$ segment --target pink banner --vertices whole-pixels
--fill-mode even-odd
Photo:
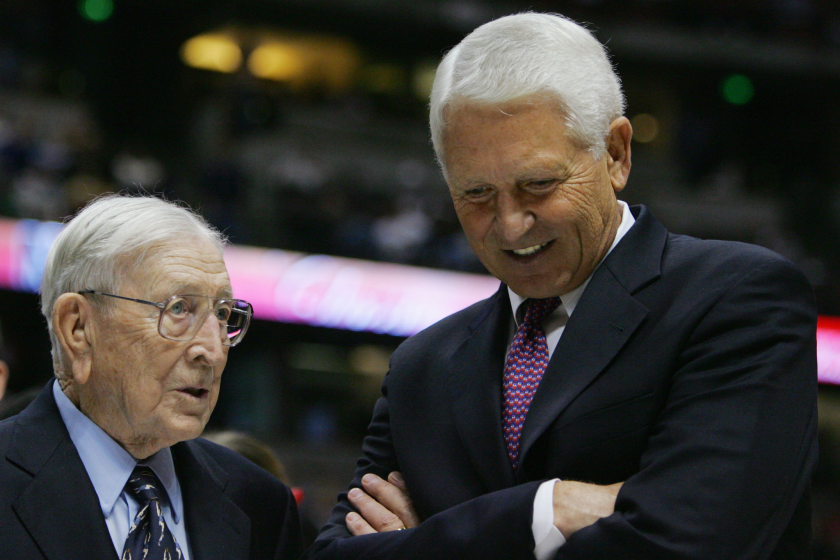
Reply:
[[[451,314],[489,296],[499,288],[499,282],[493,277],[392,264],[233,245],[226,250],[225,259],[236,296],[253,304],[256,318],[333,328],[375,332],[399,336],[409,336]],[[59,223],[0,219],[0,288],[29,292],[37,292],[49,248],[63,226]],[[817,356],[820,383],[840,384],[840,317],[819,317],[817,333]]]
[[[231,247],[226,250],[225,259],[235,294],[251,301],[257,318],[343,329],[369,331],[400,336],[410,336],[444,317],[494,293],[499,287],[499,281],[489,276],[451,272],[408,266],[246,247]]]
[[[818,377],[820,382],[827,383],[840,384],[840,318],[822,316],[818,318],[817,339],[817,347]]]

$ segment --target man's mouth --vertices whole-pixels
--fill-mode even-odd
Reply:
[[[544,243],[525,248],[519,249],[515,249],[510,251],[515,255],[521,257],[525,257],[533,255],[539,252],[549,245],[550,242],[546,242]]]

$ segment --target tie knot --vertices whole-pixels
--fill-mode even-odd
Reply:
[[[126,490],[130,493],[137,499],[139,503],[144,504],[150,501],[159,499],[159,491],[160,481],[150,468],[138,466],[133,471],[126,484]]]
[[[534,326],[538,325],[549,315],[558,308],[561,302],[559,297],[552,297],[541,299],[528,299],[528,307],[524,318],[523,323],[529,326]]]

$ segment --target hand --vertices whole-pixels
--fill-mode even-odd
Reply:
[[[575,532],[594,523],[600,519],[614,513],[616,496],[623,483],[618,483],[607,486],[602,486],[572,481],[560,481],[555,483],[553,500],[554,508],[554,524],[567,540]]]
[[[366,474],[362,479],[362,489],[356,488],[351,490],[348,494],[349,500],[359,513],[354,512],[348,513],[345,520],[349,531],[355,536],[378,532],[384,532],[416,527],[420,522],[419,517],[415,511],[404,481],[401,474],[395,471],[390,474],[387,482],[374,474]]]

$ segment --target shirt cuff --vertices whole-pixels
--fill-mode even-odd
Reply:
[[[532,530],[535,544],[534,553],[536,560],[549,560],[566,541],[565,537],[554,525],[553,492],[555,483],[560,479],[552,479],[541,484],[535,496],[533,513]]]

